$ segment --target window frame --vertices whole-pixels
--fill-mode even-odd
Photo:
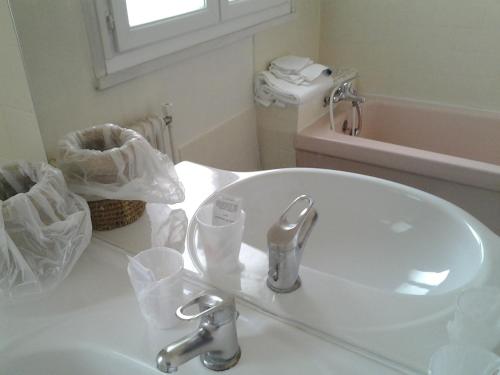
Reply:
[[[262,9],[254,8],[253,12],[225,20],[220,20],[218,24],[199,29],[121,52],[117,46],[115,14],[112,13],[111,5],[112,1],[120,1],[125,2],[125,0],[111,0],[107,1],[97,0],[81,0],[94,68],[95,78],[95,88],[104,89],[187,58],[190,58],[250,36],[270,26],[282,23],[295,18],[295,0],[264,0],[272,2],[273,7]],[[249,0],[239,0],[234,3],[239,5]],[[228,0],[214,0],[221,4]],[[222,6],[218,11],[221,19]],[[252,0],[256,4],[263,0]],[[126,21],[128,26],[128,15]]]

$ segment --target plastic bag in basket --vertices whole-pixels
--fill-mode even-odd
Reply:
[[[16,162],[0,167],[0,303],[37,296],[49,291],[55,287],[67,276],[82,253],[90,242],[92,231],[89,209],[86,201],[68,190],[62,174],[59,170],[43,163]]]
[[[90,201],[106,199],[125,200],[139,200],[151,203],[175,204],[184,200],[184,189],[179,181],[173,165],[168,156],[153,148],[144,137],[135,131],[111,124],[104,124],[68,134],[59,143],[59,152],[58,165],[62,170],[70,189]]]

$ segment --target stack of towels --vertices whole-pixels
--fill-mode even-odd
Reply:
[[[268,107],[272,105],[283,107],[289,104],[294,105],[299,105],[307,101],[315,95],[326,93],[333,88],[332,70],[326,66],[314,63],[310,58],[294,56],[283,56],[272,61],[268,70],[258,73],[255,78],[255,100],[262,105]]]

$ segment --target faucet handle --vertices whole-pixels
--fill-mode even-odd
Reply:
[[[280,224],[283,226],[294,226],[301,225],[302,223],[313,206],[314,202],[312,198],[307,195],[301,195],[292,201],[282,214],[280,218]],[[289,215],[294,207],[302,201],[306,201],[306,206],[299,214],[296,220],[294,220],[290,223],[289,219]]]
[[[189,302],[179,307],[176,312],[177,317],[183,320],[189,321],[201,318],[202,319],[215,319],[216,315],[227,315],[227,313],[236,313],[236,306],[234,296],[218,291],[214,290],[212,291],[206,291],[196,297]],[[198,304],[200,312],[195,314],[189,314],[184,312],[189,308]],[[221,311],[224,314],[216,314]]]
[[[279,218],[278,222],[273,225],[268,232],[267,237],[269,247],[273,250],[284,251],[289,251],[298,247],[300,249],[303,247],[314,224],[317,218],[317,213],[313,207],[314,203],[313,199],[306,195],[301,195],[292,201]],[[296,215],[296,208],[305,202],[305,207]]]

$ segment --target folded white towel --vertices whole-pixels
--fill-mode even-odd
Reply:
[[[315,63],[303,69],[300,73],[300,74],[308,83],[312,82],[323,74],[328,76],[332,74],[332,70],[328,67],[324,65]]]
[[[268,71],[264,71],[256,75],[255,80],[255,100],[262,105],[267,107],[273,105],[283,107],[288,104],[297,105],[307,102],[315,96],[319,94],[324,95],[332,89],[333,85],[333,79],[329,76],[321,75],[309,85],[297,85],[278,78]]]
[[[331,69],[324,65],[318,64],[312,64],[303,69],[295,74],[284,73],[283,71],[278,69],[272,65],[270,66],[269,70],[272,74],[278,78],[289,82],[298,85],[308,85],[316,79],[323,74],[328,75],[332,74]]]
[[[304,83],[308,84],[305,81],[305,77],[300,74],[294,74],[284,73],[280,70],[272,66],[270,66],[269,71],[270,72],[276,77],[297,85],[299,85]]]
[[[314,63],[311,59],[307,57],[302,57],[294,56],[288,55],[290,56],[284,56],[276,59],[272,61],[270,67],[274,69],[274,70],[278,70],[285,74],[289,74],[292,75],[297,74],[305,68],[310,65]]]

